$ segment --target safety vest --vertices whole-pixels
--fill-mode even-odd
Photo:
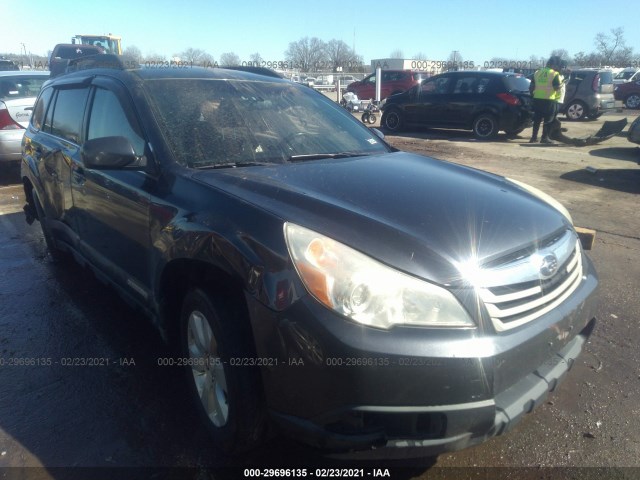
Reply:
[[[555,89],[553,85],[553,79],[560,75],[558,72],[548,67],[546,67],[536,71],[534,75],[535,88],[533,94],[534,99],[541,99],[558,101],[560,97],[560,92]]]

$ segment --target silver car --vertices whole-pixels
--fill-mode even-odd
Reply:
[[[613,78],[613,74],[611,70],[601,69],[578,69],[571,72],[567,84],[565,97],[561,112],[565,114],[568,120],[583,120],[587,118],[595,119],[601,116],[602,114],[615,109],[615,104]]]
[[[21,142],[25,129],[29,123],[34,104],[42,85],[49,77],[49,71],[0,71],[0,162],[19,162],[21,158]]]

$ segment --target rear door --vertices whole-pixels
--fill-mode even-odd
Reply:
[[[36,111],[24,149],[26,158],[31,159],[33,168],[37,170],[39,179],[38,194],[44,197],[39,199],[44,209],[56,236],[70,245],[76,246],[76,236],[73,232],[73,203],[71,195],[71,170],[73,165],[79,158],[82,126],[89,90],[88,84],[62,84],[54,88],[47,88],[42,94],[36,106]]]
[[[442,122],[449,126],[464,128],[468,127],[471,123],[479,106],[486,102],[487,96],[487,90],[490,85],[490,80],[491,79],[470,73],[452,77],[450,92],[446,96],[444,100],[446,104],[442,114]]]

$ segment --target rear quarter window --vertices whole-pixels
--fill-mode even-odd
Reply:
[[[48,78],[47,76],[35,76],[18,75],[14,76],[4,76],[0,77],[0,99],[4,100],[8,100],[35,97],[39,94],[41,87]]]
[[[51,128],[51,133],[67,140],[78,144],[80,141],[80,134],[89,88],[81,88],[63,89],[59,90],[55,104]]]
[[[530,80],[523,76],[515,75],[509,75],[504,78],[504,83],[508,91],[515,91],[528,92],[529,90]]]
[[[33,127],[39,130],[41,129],[44,121],[44,117],[50,100],[52,96],[53,90],[52,88],[48,88],[43,91],[38,100],[35,106],[31,121]]]
[[[600,78],[600,83],[603,84],[612,84],[613,82],[613,72],[609,71],[601,71],[599,72]]]

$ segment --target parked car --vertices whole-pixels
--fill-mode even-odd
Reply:
[[[42,85],[49,77],[49,72],[31,71],[0,71],[0,162],[12,162],[19,163],[21,156],[21,142],[23,134],[29,122],[35,101]]]
[[[636,109],[640,108],[640,79],[635,81],[629,82],[622,84],[616,85],[614,93],[615,99],[623,102],[626,107],[630,109]]]
[[[611,70],[583,69],[578,69],[571,72],[566,84],[566,90],[564,102],[560,110],[565,115],[568,120],[583,120],[587,118],[595,119],[599,117],[604,113],[615,109],[613,74]]]
[[[49,62],[49,69],[53,78],[64,73],[70,60],[98,54],[104,54],[105,50],[101,47],[97,46],[80,44],[57,44],[52,51]]]
[[[613,81],[615,86],[626,83],[632,81],[640,80],[640,69],[633,67],[628,67],[623,69],[615,75]]]
[[[381,92],[380,101],[391,95],[404,92],[426,78],[428,74],[407,70],[383,70],[381,74]],[[376,74],[375,72],[365,77],[360,81],[354,81],[347,86],[347,91],[356,94],[360,100],[368,100],[375,99],[376,89]]]
[[[0,59],[0,71],[19,71],[20,69],[19,65],[13,61],[12,60],[4,59]]]
[[[407,128],[421,126],[472,130],[477,139],[486,140],[494,138],[500,130],[514,135],[531,125],[532,116],[529,89],[530,81],[520,74],[485,71],[457,71],[437,75],[423,81],[406,92],[389,97],[382,106],[381,126],[389,132],[397,132]]]
[[[462,448],[507,431],[554,389],[574,363],[594,327],[596,272],[581,246],[567,210],[551,198],[518,182],[463,166],[394,150],[376,133],[319,92],[286,80],[226,69],[101,69],[80,70],[51,80],[42,89],[23,142],[22,172],[28,221],[39,220],[50,252],[64,262],[69,251],[148,315],[168,340],[178,344],[181,354],[162,364],[183,365],[186,382],[185,396],[193,402],[220,449],[234,454],[262,441],[267,423],[304,442],[333,450],[432,454]]]

